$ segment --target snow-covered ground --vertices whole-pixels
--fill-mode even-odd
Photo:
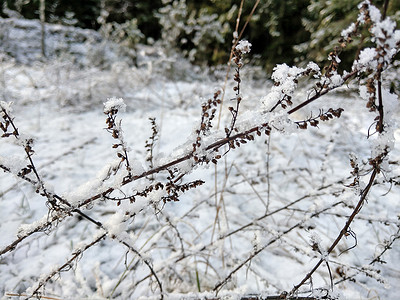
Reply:
[[[342,116],[305,130],[297,129],[288,134],[273,130],[271,136],[262,135],[236,149],[231,149],[214,165],[199,166],[183,178],[183,183],[199,179],[206,183],[182,194],[177,202],[158,203],[156,192],[132,202],[124,201],[97,200],[80,210],[124,238],[137,252],[130,251],[116,238],[107,237],[91,247],[47,282],[41,293],[53,299],[116,299],[159,298],[159,285],[149,269],[150,264],[160,281],[167,299],[192,299],[215,295],[214,289],[220,281],[225,283],[217,295],[231,299],[250,294],[275,295],[292,289],[313,267],[323,254],[313,250],[313,244],[327,250],[340,232],[359,199],[358,190],[349,186],[353,181],[350,154],[359,159],[361,188],[368,183],[368,160],[371,156],[370,143],[377,135],[366,138],[377,114],[370,113],[354,88],[346,86],[330,93],[290,117],[295,121],[318,115],[320,109],[343,108]],[[69,61],[58,59],[26,65],[18,63],[6,55],[1,56],[0,77],[3,101],[12,102],[14,121],[20,133],[34,138],[33,160],[46,186],[73,204],[96,195],[93,185],[107,166],[115,164],[116,150],[111,147],[116,142],[106,130],[106,116],[103,112],[103,104],[109,97],[122,97],[127,107],[126,112],[118,112],[134,175],[150,169],[145,145],[152,133],[150,118],[156,118],[159,134],[154,149],[154,166],[162,165],[185,154],[191,146],[201,119],[201,104],[224,86],[225,69],[203,71],[180,58],[169,58],[151,48],[141,46],[138,50],[138,66],[116,61],[108,68],[75,65]],[[302,287],[303,295],[318,291],[345,299],[396,299],[400,280],[400,248],[397,239],[380,259],[386,263],[370,263],[385,250],[385,244],[399,238],[400,220],[399,183],[400,131],[394,127],[396,140],[385,167],[375,180],[368,199],[352,224],[349,232],[314,275],[311,282]],[[27,295],[54,270],[66,263],[78,250],[92,242],[104,231],[73,212],[60,222],[23,240],[16,248],[0,256],[0,293],[4,299],[17,299],[17,295]],[[29,228],[28,224],[51,218],[45,198],[38,195],[30,183],[3,171],[0,175],[0,250],[4,249]],[[243,99],[238,120],[238,128],[246,129],[260,121],[263,97],[269,93],[272,83],[256,68],[245,67],[241,73],[241,92]],[[0,162],[27,166],[25,150],[11,136],[0,140]],[[234,97],[233,70],[229,76],[219,128],[217,114],[213,122],[213,130],[222,132],[213,136],[224,136],[223,127],[229,127],[231,115],[227,108]],[[143,189],[150,181],[142,180],[123,187],[119,196]],[[311,85],[304,85],[292,96],[295,105],[307,99]],[[120,222],[124,211],[135,212],[126,222]],[[167,172],[161,172],[154,179],[166,182]],[[393,104],[393,120],[399,119],[399,113]]]

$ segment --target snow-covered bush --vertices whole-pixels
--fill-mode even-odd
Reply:
[[[164,7],[160,8],[158,15],[160,24],[162,27],[162,40],[164,45],[167,49],[182,48],[184,54],[192,61],[198,61],[203,62],[212,60],[213,51],[218,49],[224,42],[224,37],[230,26],[215,14],[208,14],[206,9],[194,10],[190,11],[186,4],[186,0],[163,0]]]
[[[107,22],[102,23],[102,25],[99,30],[102,35],[106,38],[127,47],[134,48],[142,39],[143,41],[144,36],[137,26],[137,19],[132,19],[120,24],[116,22],[107,23]]]
[[[32,64],[42,60],[62,59],[65,61],[73,61],[77,65],[87,65],[105,67],[112,65],[116,61],[124,61],[131,64],[134,56],[131,52],[135,52],[126,47],[106,40],[98,32],[91,30],[53,24],[45,24],[45,31],[46,57],[43,57],[41,46],[41,26],[39,20],[30,20],[11,18],[6,19],[0,18],[0,51],[6,53],[14,58],[18,62],[24,64]],[[123,29],[116,31],[119,35],[118,42],[132,39],[137,34],[127,24]],[[124,35],[120,36],[124,31],[129,32]]]
[[[181,299],[333,299],[376,296],[389,298],[397,295],[397,286],[387,294],[382,288],[399,279],[398,257],[389,261],[390,253],[400,254],[393,246],[400,238],[398,195],[400,182],[398,134],[398,98],[385,81],[400,47],[400,32],[391,18],[385,16],[368,0],[360,2],[357,20],[343,31],[338,46],[332,49],[324,68],[310,61],[304,68],[278,64],[272,75],[274,84],[256,101],[248,96],[254,88],[246,82],[244,60],[251,50],[251,42],[241,40],[232,49],[233,79],[229,89],[211,89],[209,98],[196,108],[200,115],[182,120],[191,107],[168,109],[162,99],[168,91],[159,78],[154,92],[160,102],[154,105],[161,110],[162,123],[150,118],[147,136],[140,124],[143,117],[139,102],[135,102],[137,111],[128,117],[120,117],[128,107],[121,97],[108,98],[103,107],[105,123],[72,111],[61,125],[53,121],[53,115],[45,119],[44,134],[34,130],[28,135],[10,101],[0,101],[0,118],[1,142],[0,167],[6,174],[4,181],[12,186],[2,193],[1,210],[6,219],[0,233],[4,235],[0,249],[3,284],[0,288],[5,297],[88,298],[134,299],[139,297]],[[365,27],[370,32],[372,45],[360,45],[360,54],[348,71],[340,72],[340,53]],[[104,147],[89,133],[95,125],[103,126],[110,146]],[[40,161],[41,153],[53,154],[56,148],[61,153],[49,161]],[[55,141],[64,140],[65,146],[78,138],[80,146],[59,147]],[[309,81],[309,90],[300,87],[303,80]],[[88,151],[80,156],[77,150],[89,146]],[[216,83],[210,78],[206,83],[208,88]],[[162,144],[164,138],[171,143],[168,148]],[[52,172],[58,163],[59,176]],[[42,144],[35,134],[46,140]],[[169,130],[163,130],[166,123],[170,125]],[[58,127],[63,134],[52,130]]]
[[[353,8],[360,2],[356,0],[340,1],[342,0],[311,0],[307,8],[308,14],[301,19],[304,27],[310,34],[310,39],[302,44],[295,46],[296,50],[305,57],[312,57],[318,63],[323,62],[327,53],[329,53],[335,46],[336,41],[335,39],[346,26],[357,16],[357,11]],[[345,64],[351,63],[359,50],[360,39],[364,42],[370,38],[366,30],[354,38],[358,41],[345,49],[341,56]],[[400,3],[395,1],[390,1],[387,9],[389,13],[393,14],[392,19],[400,25],[400,15],[398,12],[400,8]],[[382,3],[385,1],[379,1]]]

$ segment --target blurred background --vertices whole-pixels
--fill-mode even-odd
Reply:
[[[39,19],[47,23],[67,25],[99,31],[103,37],[135,50],[136,44],[161,45],[166,49],[178,50],[194,64],[211,66],[226,63],[228,58],[241,0],[84,0],[3,0],[0,9],[0,17],[5,18]],[[329,53],[337,43],[341,32],[357,17],[359,0],[289,0],[285,1],[271,0],[261,0],[258,5],[242,37],[252,43],[252,62],[262,67],[269,73],[277,63],[301,64],[310,60],[318,62],[324,61]],[[342,68],[348,68],[364,42],[365,37],[362,33],[359,38],[363,43],[353,43],[341,54]],[[394,17],[399,26],[400,20],[400,1],[389,1],[388,14]],[[244,1],[239,29],[245,23],[256,1]],[[383,7],[385,0],[376,0],[372,2],[378,7]]]

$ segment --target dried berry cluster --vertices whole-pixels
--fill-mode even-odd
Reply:
[[[3,132],[2,136],[0,137],[8,137],[12,135],[14,135],[16,138],[19,134],[17,128],[13,127],[11,118],[8,114],[6,110],[2,107],[2,119],[0,122],[0,128]],[[11,124],[13,128],[13,131],[11,132],[8,131],[10,126]]]
[[[328,57],[330,61],[330,64],[324,68],[326,72],[325,75],[325,77],[329,78],[333,76],[337,72],[339,65],[340,62],[339,55],[342,51],[344,49],[340,46],[335,46],[333,50],[329,53]],[[346,44],[342,42],[341,45]]]
[[[222,103],[220,99],[221,91],[219,90],[213,94],[213,99],[208,99],[208,101],[202,104],[202,110],[200,127],[196,131],[196,141],[192,144],[193,148],[192,152],[193,154],[193,158],[196,163],[202,163],[204,162],[208,164],[209,160],[206,156],[197,153],[201,147],[202,143],[202,137],[208,135],[212,126],[212,121],[216,115],[217,106]],[[217,159],[221,158],[219,155]]]
[[[373,112],[377,110],[377,106],[375,102],[376,100],[376,93],[375,80],[372,78],[368,78],[366,81],[366,85],[368,94],[369,96],[366,106],[369,110],[371,112]]]
[[[124,180],[128,180],[132,178],[131,168],[128,157],[128,151],[124,141],[121,126],[121,119],[117,124],[116,119],[118,109],[114,107],[104,112],[107,116],[106,122],[107,126],[106,130],[110,133],[114,139],[118,140],[118,143],[113,144],[112,148],[119,149],[117,152],[117,157],[121,159],[120,163],[125,162],[126,169],[128,172],[128,174]]]
[[[150,185],[140,191],[135,191],[132,195],[121,197],[112,197],[108,195],[111,193],[104,193],[102,196],[104,199],[113,201],[117,201],[117,205],[118,207],[121,203],[121,202],[125,200],[129,200],[131,202],[129,203],[134,203],[136,199],[136,197],[143,197],[145,198],[149,196],[149,193],[154,192],[152,191],[157,190],[164,189],[164,185],[160,182],[158,182]]]
[[[233,50],[233,61],[236,65],[235,71],[234,78],[233,78],[236,83],[236,84],[233,88],[233,89],[235,93],[235,98],[231,100],[236,100],[236,107],[230,106],[228,108],[231,114],[232,114],[232,118],[230,128],[225,128],[226,137],[229,138],[232,133],[233,132],[239,111],[240,104],[242,100],[242,97],[240,91],[241,78],[240,77],[240,71],[243,66],[242,58],[243,54],[241,48],[235,47]]]
[[[165,190],[166,195],[161,197],[161,199],[164,203],[172,201],[178,202],[180,194],[184,193],[191,189],[196,188],[205,182],[201,180],[197,180],[182,184],[177,183],[182,179],[183,175],[176,177],[175,172],[168,169],[169,175],[167,178],[167,183],[164,184],[160,182],[155,183],[150,185],[143,189],[139,191],[135,191],[132,195],[121,197],[112,197],[107,194],[103,194],[103,198],[107,200],[116,201],[118,207],[123,200],[128,200],[132,203],[134,203],[137,197],[142,197],[147,198],[151,192],[161,190]]]
[[[366,83],[367,90],[369,97],[366,106],[369,110],[371,112],[373,112],[377,110],[376,99],[376,90],[375,81],[377,74],[376,70],[371,70],[371,69],[368,71],[372,72],[376,72],[375,76],[367,78]],[[360,10],[362,12],[364,19],[365,24],[370,24],[370,30],[372,26],[373,26],[369,11],[369,5],[366,3],[364,3]],[[382,66],[381,64],[380,69],[382,72]]]
[[[285,94],[281,100],[277,103],[279,105],[284,109],[293,105],[292,98],[292,96]],[[297,85],[298,81],[297,79],[296,79],[294,81]],[[274,85],[276,86],[280,84],[275,82]]]
[[[313,127],[318,127],[319,121],[326,121],[334,118],[334,117],[338,118],[340,117],[343,110],[342,108],[334,109],[330,108],[327,112],[324,113],[323,110],[320,110],[319,116],[315,117],[310,117],[309,119],[302,121],[295,122],[300,129],[307,129],[308,125],[308,124]]]
[[[3,132],[2,137],[6,137],[13,136],[18,140],[20,140],[26,154],[28,161],[27,165],[20,170],[16,175],[32,183],[36,186],[35,192],[47,198],[48,202],[46,203],[50,209],[57,211],[60,207],[57,202],[53,194],[48,191],[47,190],[36,168],[32,158],[34,151],[32,147],[33,145],[33,139],[27,138],[21,141],[19,132],[13,121],[13,119],[7,111],[3,106],[5,104],[1,103],[1,107],[2,121],[0,121],[0,127]],[[37,183],[25,176],[32,172],[33,172],[37,180]],[[12,132],[8,132],[10,125],[13,131]]]
[[[372,22],[369,9],[370,9],[370,4],[366,2],[364,2],[361,7],[360,9],[360,13],[363,15],[363,19],[366,25],[367,24],[371,24]]]
[[[352,183],[347,186],[352,187],[359,187],[360,171],[357,159],[354,155],[351,155],[350,158],[350,164],[352,169],[351,174],[351,175],[355,176],[355,177]]]
[[[383,71],[391,62],[393,58],[393,41],[395,33],[393,32],[388,32],[388,28],[390,28],[390,21],[386,19],[386,27],[378,22],[386,18],[387,1],[385,4],[383,15],[378,21],[377,16],[372,17],[370,13],[372,6],[369,2],[365,2],[360,9],[365,24],[369,25],[368,29],[371,33],[372,41],[376,44],[375,51],[376,54],[374,58],[375,64],[370,65],[367,70],[369,74],[366,80],[366,85],[368,96],[366,107],[371,111],[378,111],[378,115],[375,119],[375,126],[376,132],[382,133],[384,129],[383,117],[384,113],[383,109],[382,92],[381,75]],[[391,24],[395,27],[395,22]]]
[[[338,70],[340,61],[339,56],[342,51],[347,47],[347,45],[353,42],[353,37],[357,35],[359,30],[360,25],[360,21],[358,19],[357,21],[339,40],[339,45],[335,46],[332,51],[328,54],[328,59],[330,60],[330,64],[324,68],[326,72],[325,77],[329,78],[336,74],[337,70]]]
[[[13,136],[17,139],[20,139],[20,136],[18,130],[15,126],[12,118],[8,113],[3,107],[1,107],[2,119],[3,119],[0,123],[0,128],[3,132],[2,137],[4,138],[8,137]],[[30,158],[34,153],[34,151],[32,147],[33,143],[33,139],[29,138],[23,141],[22,145],[26,154],[27,154],[28,158]],[[32,164],[28,164],[26,167],[22,168],[18,175],[19,176],[21,177],[31,173],[34,167]],[[11,127],[13,131],[9,133],[9,131],[10,126]]]
[[[169,175],[167,178],[168,182],[165,185],[165,190],[167,193],[167,195],[162,197],[161,199],[162,199],[164,203],[172,201],[179,201],[179,197],[180,193],[184,193],[190,189],[196,188],[201,185],[205,182],[201,180],[197,180],[190,182],[182,184],[178,184],[178,182],[182,179],[183,175],[176,177],[176,172],[169,170],[168,169]]]
[[[152,126],[151,128],[152,130],[152,134],[149,138],[145,143],[145,147],[147,154],[146,161],[149,162],[149,166],[151,170],[154,166],[153,161],[153,156],[154,148],[155,144],[158,139],[158,129],[155,118],[149,118],[150,121]]]
[[[34,154],[34,150],[32,148],[33,143],[33,139],[26,139],[24,143],[24,149],[28,157],[33,155]],[[21,169],[21,170],[18,174],[18,176],[24,176],[32,172],[34,167],[33,165],[29,164],[27,164],[27,166]]]
[[[253,141],[255,139],[253,134],[250,133],[248,134],[241,135],[241,137],[236,139],[233,139],[229,141],[229,148],[232,149],[236,149],[234,148],[239,147],[243,144],[246,144],[248,140],[249,141]],[[259,132],[261,136],[261,132],[257,131],[257,135]]]

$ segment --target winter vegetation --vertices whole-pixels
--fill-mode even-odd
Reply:
[[[1,299],[381,299],[396,299],[400,280],[400,188],[399,71],[400,33],[395,1],[282,1],[281,7],[273,1],[215,1],[214,6],[201,1],[154,1],[155,11],[150,14],[149,1],[121,1],[121,8],[113,0],[88,1],[72,13],[63,1],[51,4],[43,1],[4,1],[0,20],[0,79],[2,94],[0,102],[0,291]],[[296,30],[298,40],[287,43],[285,20],[296,11],[287,8],[294,3],[308,14]],[[272,16],[263,27],[276,42],[262,50],[257,26],[262,26],[266,16]],[[85,13],[90,8],[98,15],[92,24]],[[38,5],[38,16],[30,15],[29,5]],[[132,18],[130,5],[143,14]]]

